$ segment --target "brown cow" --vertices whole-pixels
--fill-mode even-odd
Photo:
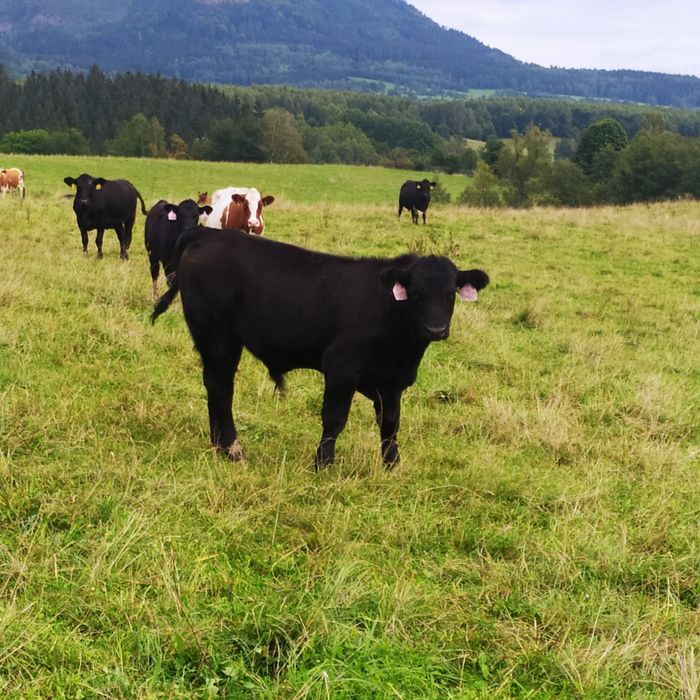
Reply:
[[[0,192],[4,195],[7,191],[14,190],[18,190],[22,201],[25,196],[24,174],[23,171],[17,168],[10,168],[8,169],[0,169]]]
[[[238,188],[230,187],[215,192],[212,196],[212,204],[213,210],[207,221],[207,226],[212,228],[237,229],[257,235],[262,235],[264,230],[263,207],[268,206],[276,200],[273,196],[262,197],[259,191],[254,188]]]

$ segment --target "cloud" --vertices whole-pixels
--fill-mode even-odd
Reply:
[[[586,68],[624,68],[700,75],[700,54],[697,50],[697,37],[700,33],[700,4],[695,0],[669,0],[662,4],[657,2],[624,0],[614,2],[595,0],[584,3],[563,3],[559,0],[493,0],[487,3],[474,0],[408,0],[419,10],[442,25],[459,29],[488,45],[502,50],[521,60],[547,66]]]

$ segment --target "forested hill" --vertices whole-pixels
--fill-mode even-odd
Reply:
[[[425,95],[481,89],[540,95],[567,95],[682,106],[700,106],[700,78],[642,72],[548,69],[522,62],[463,33],[441,27],[403,0],[148,0],[123,0],[119,3],[101,3],[85,0],[0,0],[0,61],[18,74],[55,68],[85,70],[95,63],[108,71],[141,71],[182,78],[189,81],[237,84],[267,83],[342,88],[374,86]]]

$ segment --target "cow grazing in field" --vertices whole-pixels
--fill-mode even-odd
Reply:
[[[145,245],[149,260],[154,301],[157,295],[157,281],[161,264],[168,283],[174,269],[172,265],[172,258],[177,240],[183,231],[196,226],[202,218],[211,212],[211,206],[200,206],[191,199],[187,199],[177,204],[170,203],[165,200],[160,200],[148,212],[145,223]]]
[[[82,174],[77,178],[67,177],[63,179],[67,185],[76,189],[73,206],[82,240],[83,251],[87,253],[88,243],[88,231],[97,229],[96,244],[99,258],[103,258],[102,249],[104,229],[115,229],[120,245],[120,258],[128,260],[133,227],[135,219],[137,197],[140,201],[142,214],[147,214],[143,198],[130,182],[122,179],[114,180],[106,180],[102,178],[95,178],[87,174]]]
[[[0,193],[4,194],[9,191],[14,190],[18,191],[21,200],[24,200],[25,194],[24,172],[17,168],[0,169]]]
[[[446,257],[406,255],[388,259],[353,259],[315,252],[235,231],[218,231],[200,228],[185,232],[178,241],[175,256],[176,273],[169,290],[155,304],[152,321],[162,314],[180,291],[186,321],[203,364],[203,378],[207,393],[212,445],[234,461],[243,457],[232,414],[234,376],[244,347],[263,362],[279,387],[285,373],[298,368],[318,369],[325,377],[322,413],[322,435],[316,454],[316,468],[333,463],[336,439],[345,426],[354,392],[358,391],[373,402],[380,433],[383,461],[388,468],[399,462],[398,436],[401,393],[415,381],[420,360],[431,341],[448,338],[456,293],[462,300],[476,300],[477,292],[490,282],[486,273],[477,269],[461,271]]]
[[[438,183],[425,179],[421,181],[408,180],[401,186],[399,198],[398,217],[400,217],[404,208],[410,210],[413,223],[418,225],[418,211],[422,212],[423,223],[426,224],[426,212],[430,203],[430,192]]]
[[[215,192],[212,196],[212,204],[213,210],[206,224],[212,228],[237,229],[257,235],[263,235],[265,225],[263,217],[263,208],[272,204],[276,199],[272,196],[263,197],[256,188],[239,188],[229,187]]]

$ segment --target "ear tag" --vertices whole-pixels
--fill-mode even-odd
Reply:
[[[392,290],[395,300],[400,301],[407,300],[407,292],[404,286],[397,282],[393,287]]]
[[[97,184],[95,187],[96,190],[100,190],[102,189],[102,185],[101,184]]]
[[[173,211],[169,211],[168,214],[168,220],[173,221],[177,220],[177,214]]]
[[[418,185],[416,186],[419,191],[421,189],[421,185]]]
[[[73,183],[70,185],[71,189],[75,189],[76,188],[76,184],[74,183]]]
[[[431,185],[430,188],[430,190],[433,190],[434,188],[435,187]]]
[[[477,301],[477,291],[471,284],[466,284],[458,290],[458,294],[460,299],[464,301]]]

